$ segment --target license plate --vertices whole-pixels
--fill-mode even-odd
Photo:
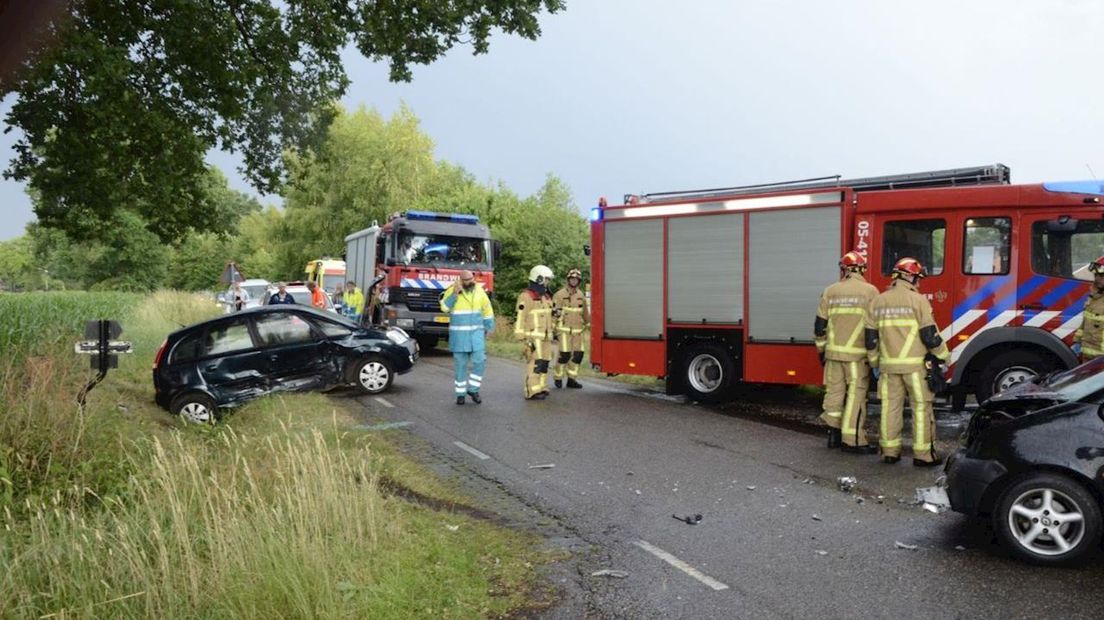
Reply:
[[[447,316],[437,316],[435,317],[434,318],[434,322],[439,323],[449,323],[451,319]]]

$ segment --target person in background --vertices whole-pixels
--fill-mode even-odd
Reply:
[[[354,322],[359,323],[363,314],[365,305],[365,299],[363,293],[357,289],[355,282],[348,281],[343,296],[343,302],[342,310],[344,315]]]
[[[494,330],[494,315],[489,296],[475,280],[474,274],[467,269],[460,273],[460,282],[454,282],[440,297],[440,309],[449,315],[449,348],[454,358],[456,405],[464,405],[466,395],[476,404],[481,404],[480,390],[486,365],[485,338]],[[468,371],[469,361],[471,365],[470,375]]]
[[[241,283],[238,281],[234,281],[231,296],[232,304],[235,312],[240,311],[245,308],[247,303],[250,301],[250,297],[247,291],[241,288]]]
[[[577,380],[580,366],[584,357],[584,332],[589,326],[590,319],[584,293],[581,289],[582,275],[580,269],[571,269],[566,276],[567,285],[552,296],[559,342],[558,358],[554,373],[554,385],[558,388],[562,387],[565,374],[568,388],[579,389],[583,387]]]
[[[1080,345],[1080,358],[1083,363],[1104,355],[1104,255],[1088,265],[1088,269],[1094,276],[1093,284],[1083,310],[1081,327],[1076,332],[1074,342]]]
[[[311,306],[320,310],[325,310],[326,308],[325,294],[321,288],[313,281],[308,281],[306,285],[311,294]]]
[[[295,300],[291,294],[286,291],[286,283],[280,281],[277,285],[277,292],[271,295],[267,301],[267,305],[277,305],[294,304]]]
[[[537,265],[530,270],[528,287],[519,294],[517,301],[517,312],[515,324],[515,338],[523,343],[528,368],[524,381],[524,395],[527,400],[544,400],[549,395],[548,376],[551,359],[554,332],[553,303],[550,288],[554,275],[551,269],[544,265]]]

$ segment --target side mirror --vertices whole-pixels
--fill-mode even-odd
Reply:
[[[587,244],[583,246],[583,251],[585,256],[591,256],[592,250],[591,245]]]
[[[1047,232],[1052,233],[1072,233],[1076,231],[1079,223],[1078,220],[1067,215],[1062,215],[1055,219],[1047,221],[1046,226]]]
[[[495,239],[493,247],[493,256],[496,261],[500,258],[502,252],[503,246],[502,242]]]

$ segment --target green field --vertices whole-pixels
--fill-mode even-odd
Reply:
[[[354,429],[361,421],[338,400],[317,394],[268,396],[232,414],[215,426],[188,425],[155,407],[149,370],[154,352],[169,331],[219,312],[210,301],[186,294],[162,292],[151,296],[64,293],[0,295],[5,354],[0,379],[0,544],[0,617],[30,618],[51,617],[290,617],[411,618],[496,617],[532,607],[536,581],[535,566],[545,559],[529,536],[456,513],[411,503],[390,490],[407,488],[444,506],[466,501],[457,492],[405,457],[382,435]],[[85,412],[79,412],[73,398],[90,373],[87,360],[71,352],[87,318],[119,318],[135,348],[91,395]]]

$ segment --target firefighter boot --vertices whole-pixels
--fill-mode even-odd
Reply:
[[[557,378],[555,379],[554,380],[554,384],[556,388],[562,388],[562,379],[558,378]]]
[[[827,446],[830,450],[842,447],[842,434],[840,429],[836,428],[828,428],[828,439]]]
[[[576,379],[569,377],[567,383],[567,388],[577,389],[581,389],[583,386]]]
[[[943,464],[943,459],[940,457],[935,457],[933,460],[929,461],[922,460],[914,458],[913,461],[913,466],[929,468],[938,466]]]
[[[850,445],[844,444],[840,446],[842,451],[846,453],[868,455],[878,453],[878,447],[872,444],[858,445]]]

